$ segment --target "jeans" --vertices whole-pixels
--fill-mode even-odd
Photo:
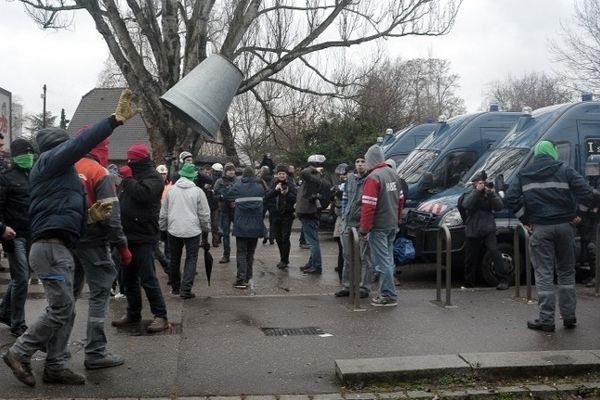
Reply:
[[[275,238],[279,251],[280,261],[285,264],[289,264],[289,257],[291,245],[290,240],[291,231],[294,218],[294,214],[274,214],[273,219],[273,227]]]
[[[107,313],[110,300],[110,291],[117,274],[112,261],[109,244],[101,246],[76,248],[73,252],[76,270],[81,269],[85,276],[90,291],[89,306],[87,325],[87,339],[85,348],[86,360],[103,359],[107,354],[107,340],[105,332],[105,320]],[[75,286],[74,291],[77,298],[82,290],[83,282],[80,282],[81,287]]]
[[[397,300],[397,293],[395,288],[394,279],[395,265],[393,257],[394,243],[397,229],[377,231],[371,231],[368,237],[369,246],[370,246],[372,262],[375,270],[379,275],[379,296],[384,296],[393,300]]]
[[[302,230],[307,243],[310,247],[310,257],[308,262],[311,266],[313,268],[318,271],[322,271],[322,263],[320,246],[319,239],[319,220],[316,218],[311,218],[301,217],[300,219],[302,226]]]
[[[268,211],[268,220],[269,224],[268,231],[266,227],[265,225],[264,237],[264,241],[270,240],[269,241],[273,242],[275,239],[275,232],[274,223],[273,210],[266,207],[263,207],[263,213],[262,215],[263,221]]]
[[[223,257],[229,258],[231,249],[230,244],[230,239],[231,225],[233,222],[233,212],[226,211],[228,212],[221,211],[221,222],[220,226],[222,231],[223,237]]]
[[[257,245],[258,238],[254,238],[236,237],[236,249],[237,271],[237,279],[247,282],[253,277],[253,268],[254,256]]]
[[[181,238],[169,235],[171,253],[170,274],[170,279],[171,285],[174,291],[179,290],[183,293],[187,293],[191,292],[196,273],[199,249],[200,247],[200,235],[188,238]],[[186,255],[182,280],[180,266],[182,253],[184,245],[186,250]]]
[[[158,241],[154,247],[154,256],[161,266],[165,274],[169,275],[170,273],[170,251],[169,234],[164,231],[160,231],[161,239],[164,245],[164,253],[161,249]]]
[[[11,349],[23,363],[29,364],[32,356],[37,350],[47,349],[46,367],[50,369],[64,369],[68,360],[67,347],[75,316],[75,300],[73,294],[74,261],[71,252],[62,244],[40,240],[32,244],[29,259],[31,267],[38,275],[43,285],[48,305],[42,314],[14,344]]]
[[[497,240],[495,232],[491,232],[482,238],[466,238],[465,243],[465,269],[464,273],[465,283],[475,285],[477,276],[477,272],[480,268],[482,257],[482,250],[487,249],[491,256],[494,264],[496,275],[499,281],[508,283],[508,276],[504,261],[498,247]]]
[[[361,264],[361,269],[360,290],[367,293],[370,293],[370,289],[372,276],[372,263],[369,242],[361,240],[359,242],[359,248]],[[345,289],[349,289],[351,285],[350,278],[349,264],[350,256],[350,248],[353,244],[351,233],[351,227],[347,227],[342,231],[341,241],[343,249],[343,253],[344,261],[342,275],[342,284]]]
[[[142,307],[141,287],[143,287],[153,315],[159,318],[167,318],[167,310],[158,279],[155,272],[153,248],[154,244],[150,243],[136,244],[129,243],[129,249],[132,254],[132,262],[128,267],[122,266],[123,274],[123,282],[128,305],[127,310],[128,317],[133,320],[140,320]]]
[[[7,252],[8,256],[11,279],[7,287],[6,293],[0,305],[0,316],[11,321],[11,330],[17,331],[20,327],[25,326],[25,303],[27,298],[28,288],[28,281],[30,274],[30,269],[28,261],[29,243],[28,239],[24,238],[15,238],[13,251]]]
[[[535,225],[530,241],[530,251],[532,264],[534,268],[536,289],[538,298],[539,319],[542,324],[554,325],[555,314],[554,271],[555,265],[559,289],[559,304],[560,312],[564,320],[574,319],[576,310],[575,271],[574,236],[574,228],[568,223],[552,225]]]

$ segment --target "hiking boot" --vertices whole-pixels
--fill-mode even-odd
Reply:
[[[225,256],[223,256],[218,262],[222,264],[224,263],[228,263],[230,262],[230,258]]]
[[[237,279],[233,285],[234,288],[241,289],[247,289],[248,285],[244,280],[238,279],[238,281]]]
[[[371,300],[371,304],[372,306],[381,307],[393,307],[398,305],[397,301],[390,298],[386,296],[377,296]]]
[[[576,318],[571,318],[569,319],[564,319],[563,321],[563,325],[565,329],[572,329],[576,328],[577,321]]]
[[[86,369],[94,369],[109,368],[122,365],[125,361],[124,357],[116,354],[111,353],[107,353],[104,357],[96,359],[85,359],[84,364]]]
[[[169,324],[167,318],[155,317],[151,324],[146,328],[147,332],[152,333],[160,332],[165,330],[168,329]]]
[[[180,295],[181,298],[184,299],[191,299],[196,297],[196,295],[194,293],[190,292],[182,292]]]
[[[128,317],[130,316],[125,315],[119,319],[111,322],[111,325],[115,327],[120,327],[132,325],[137,324],[141,321],[141,317],[140,319],[135,319]]]
[[[36,383],[35,378],[33,374],[29,365],[21,362],[18,358],[16,354],[9,350],[2,355],[2,357],[7,366],[11,369],[14,375],[18,380],[27,385],[31,387],[34,387]]]
[[[527,321],[527,328],[534,330],[537,330],[547,332],[554,332],[555,330],[555,325],[553,324],[544,324],[542,323],[537,319],[531,321]]]
[[[339,290],[339,291],[334,293],[334,296],[337,297],[349,297],[350,293],[349,290],[344,288],[344,289]]]
[[[43,382],[48,383],[60,384],[71,385],[81,385],[85,384],[85,376],[78,374],[67,368],[61,369],[50,369],[46,367],[43,373]]]
[[[509,284],[505,282],[501,282],[497,285],[496,289],[501,291],[504,290],[508,290],[509,288]]]

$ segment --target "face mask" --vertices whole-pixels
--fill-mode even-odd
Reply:
[[[34,155],[31,153],[25,153],[27,154],[22,154],[17,156],[13,158],[14,163],[19,167],[23,169],[31,169],[33,165],[34,159]]]

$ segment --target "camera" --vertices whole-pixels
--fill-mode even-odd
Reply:
[[[320,193],[316,193],[311,195],[311,200],[315,205],[318,210],[322,209],[322,205],[320,200],[321,196]]]

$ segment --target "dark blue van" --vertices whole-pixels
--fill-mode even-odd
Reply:
[[[533,159],[533,146],[542,139],[551,140],[556,144],[562,160],[585,176],[585,163],[589,156],[600,154],[600,102],[586,101],[586,102],[562,104],[542,108],[520,118],[517,124],[491,152],[477,162],[459,185],[442,192],[423,203],[415,210],[408,213],[405,226],[407,235],[414,241],[417,254],[421,260],[431,260],[435,257],[437,232],[442,224],[446,224],[452,232],[452,252],[461,260],[464,247],[464,228],[457,206],[457,200],[464,191],[464,187],[478,171],[484,170],[488,176],[488,181],[494,182],[497,191],[502,195],[518,171]],[[507,265],[512,266],[513,248],[513,231],[519,220],[506,209],[496,213],[497,234],[499,246]],[[496,286],[497,282],[491,257],[486,253],[481,264],[481,275],[487,284]]]
[[[515,112],[482,112],[473,114],[467,114],[451,118],[446,122],[442,121],[437,123],[434,131],[413,150],[397,169],[398,173],[405,181],[408,188],[405,194],[406,204],[404,209],[408,210],[416,208],[418,204],[428,199],[435,194],[457,185],[461,178],[475,163],[478,159],[496,143],[500,141],[515,125],[523,113]]]
[[[438,124],[434,123],[426,123],[418,125],[412,126],[401,130],[392,135],[385,135],[382,146],[386,160],[392,158],[398,166],[421,142],[435,130]]]

